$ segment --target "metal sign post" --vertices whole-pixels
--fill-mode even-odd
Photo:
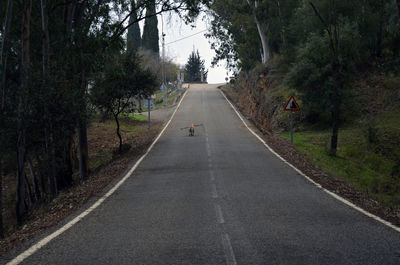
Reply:
[[[300,111],[300,108],[293,96],[291,96],[284,109],[286,111],[290,111],[290,121],[291,139],[291,144],[293,144],[293,127],[294,123],[293,112],[296,111]]]
[[[149,95],[147,100],[148,102],[148,130],[150,130],[151,124],[150,111],[151,113],[151,103],[150,105],[151,101],[150,103],[151,99]]]

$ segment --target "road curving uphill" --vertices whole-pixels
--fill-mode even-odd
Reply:
[[[172,119],[156,143],[131,171],[130,175],[108,196],[89,213],[34,251],[29,252],[23,259],[15,260],[19,253],[10,253],[2,258],[0,262],[31,264],[230,264],[400,264],[400,234],[392,228],[367,216],[356,209],[333,197],[309,181],[305,177],[267,148],[249,130],[215,85],[191,85]],[[193,124],[203,124],[196,129],[193,137],[179,129]]]

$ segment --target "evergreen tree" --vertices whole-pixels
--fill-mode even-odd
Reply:
[[[137,52],[139,49],[141,45],[141,34],[140,30],[139,23],[133,23],[138,19],[137,16],[137,8],[135,2],[135,0],[131,0],[131,12],[132,12],[129,19],[129,24],[133,24],[128,28],[127,39],[127,48],[129,52],[133,50]]]
[[[146,3],[146,17],[144,24],[142,40],[142,47],[144,48],[152,51],[159,56],[159,40],[158,25],[158,21],[157,16],[152,15],[156,12],[156,7],[155,0],[151,0]]]
[[[185,66],[186,77],[186,81],[191,82],[201,82],[201,81],[205,82],[207,79],[207,75],[208,71],[205,70],[204,61],[205,60],[201,60],[198,50],[197,51],[197,52],[193,51],[190,55],[187,63]],[[203,79],[202,81],[201,77],[203,73]]]

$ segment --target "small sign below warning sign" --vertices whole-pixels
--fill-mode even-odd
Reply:
[[[294,97],[292,96],[291,96],[284,109],[286,111],[300,111],[300,107],[297,103]]]

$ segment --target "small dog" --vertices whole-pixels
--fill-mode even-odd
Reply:
[[[197,124],[199,125],[193,124],[191,126],[187,127],[181,128],[181,130],[184,129],[189,129],[189,136],[194,136],[195,131],[195,127],[202,126],[204,125],[202,124]]]

